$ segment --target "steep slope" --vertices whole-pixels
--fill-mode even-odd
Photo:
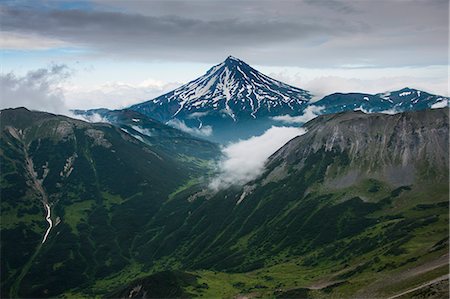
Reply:
[[[403,89],[396,91],[375,94],[351,93],[336,93],[326,96],[322,99],[314,104],[314,105],[323,107],[322,114],[328,114],[356,110],[361,110],[371,112],[384,112],[395,113],[407,111],[416,111],[431,108],[442,108],[448,106],[449,99],[446,97],[430,94],[426,92],[409,88],[403,88]]]
[[[390,115],[355,112],[321,116],[306,124],[307,133],[290,141],[271,157],[260,177],[245,186],[237,186],[215,193],[202,189],[202,184],[175,190],[184,180],[186,173],[182,168],[172,169],[169,157],[108,124],[91,124],[45,114],[6,118],[15,131],[3,126],[6,111],[2,111],[2,156],[9,171],[2,171],[2,197],[9,194],[8,205],[2,206],[2,291],[29,297],[62,295],[76,297],[145,295],[174,296],[232,297],[243,295],[270,297],[388,297],[428,283],[448,273],[448,108]],[[39,245],[48,226],[39,188],[27,187],[27,183],[41,182],[50,202],[51,216],[54,226],[44,244]],[[123,146],[129,152],[135,145],[151,156],[126,157],[117,150]],[[143,163],[156,152],[164,161],[158,171]],[[34,164],[35,180],[31,180],[15,169],[27,169],[27,155]],[[63,121],[75,122],[74,133],[78,158],[70,162],[75,142]],[[45,147],[47,137],[66,132],[63,139],[58,137],[53,145]],[[137,182],[124,189],[118,187],[132,175]],[[77,175],[82,165],[80,157],[87,157],[86,169],[83,176]],[[120,169],[101,169],[107,160]],[[49,177],[59,178],[70,172],[67,182]],[[121,143],[124,138],[131,138],[133,145]],[[87,133],[91,129],[101,131],[105,135]],[[12,195],[21,190],[29,192],[18,197]],[[160,289],[161,278],[170,286]],[[116,150],[117,156],[108,155],[107,150]],[[53,160],[61,162],[57,168]],[[56,192],[61,187],[67,192]]]
[[[181,164],[189,168],[193,171],[204,173],[205,168],[209,167],[210,162],[219,158],[220,154],[220,150],[218,145],[203,139],[195,137],[187,133],[164,124],[146,116],[136,111],[126,109],[121,110],[96,109],[87,111],[74,111],[76,114],[81,115],[87,119],[92,120],[99,119],[117,126],[137,139],[154,147],[165,153],[172,155]]]
[[[435,111],[431,110],[423,113],[417,113],[409,112],[388,116],[381,114],[368,114],[361,112],[327,115],[323,115],[305,125],[308,132],[305,136],[299,137],[292,140],[271,157],[271,163],[296,160],[302,165],[305,158],[323,149],[327,152],[334,151],[348,156],[347,167],[352,170],[352,175],[348,174],[348,186],[365,177],[372,177],[386,181],[395,186],[411,184],[422,178],[427,179],[430,175],[425,171],[432,171],[438,174],[445,175],[447,170],[448,152],[447,140],[444,136],[448,130],[447,119],[448,109],[440,109]],[[344,169],[337,169],[335,175],[342,178]],[[331,170],[327,169],[329,178],[332,174]],[[438,180],[440,176],[436,176],[433,180]]]
[[[216,251],[231,254],[226,248],[231,249],[237,240],[251,234],[255,250],[267,249],[264,253],[256,254],[259,258],[265,254],[268,258],[272,253],[273,243],[280,249],[295,246],[300,253],[316,242],[305,236],[313,237],[311,227],[305,224],[304,240],[295,239],[299,237],[293,232],[299,229],[297,225],[292,226],[293,221],[306,221],[302,216],[307,211],[318,209],[321,205],[330,206],[334,204],[355,206],[363,209],[362,214],[382,208],[379,202],[385,198],[389,198],[389,192],[413,189],[417,194],[426,190],[447,190],[448,172],[448,111],[444,109],[420,112],[405,113],[391,116],[379,114],[366,114],[359,112],[322,116],[307,124],[308,133],[294,139],[272,156],[267,166],[268,171],[254,183],[244,187],[243,191],[237,192],[228,190],[215,196],[215,199],[203,203],[212,209],[200,214],[194,213],[188,223],[210,223],[208,215],[214,215],[214,224],[208,229],[225,229],[217,239],[217,233],[211,233],[211,238],[208,248],[213,255],[199,255],[198,260],[205,265],[210,258],[216,261],[211,263],[224,268],[236,267],[241,268],[244,264],[238,250],[225,260]],[[195,242],[190,241],[188,252],[203,250],[208,242],[208,234],[204,231],[201,238],[197,238]],[[354,223],[360,230],[371,223],[368,219],[366,223]],[[339,235],[329,235],[327,243]],[[440,199],[445,200],[446,193],[442,193]],[[247,255],[250,248],[240,254]],[[278,231],[277,227],[284,228],[290,229]],[[295,206],[297,213],[291,211]],[[224,241],[231,246],[224,246]],[[298,210],[303,205],[303,211]]]
[[[39,112],[32,112],[24,108],[2,110],[0,116],[1,131],[0,135],[1,189],[1,242],[2,256],[1,261],[2,293],[12,296],[31,297],[54,296],[70,289],[119,271],[133,263],[133,234],[145,233],[145,224],[174,191],[191,179],[193,172],[176,161],[174,157],[142,142],[110,124],[92,124],[62,116]]]
[[[199,281],[211,285],[210,289],[196,290],[196,295],[211,296],[220,294],[227,297],[250,293],[268,296],[335,296],[340,297],[355,296],[372,297],[394,295],[415,285],[448,273],[448,147],[448,109],[439,109],[390,115],[355,112],[322,116],[306,124],[308,132],[292,140],[270,158],[264,174],[255,181],[241,188],[236,187],[213,194],[202,192],[190,197],[184,207],[185,197],[178,197],[155,218],[155,224],[163,220],[164,216],[178,203],[180,208],[173,217],[184,218],[182,226],[169,228],[164,235],[149,242],[139,242],[147,254],[143,261],[161,258],[174,267],[185,269],[198,269]],[[214,274],[199,269],[206,269],[236,274]],[[213,289],[216,284],[223,287]]]

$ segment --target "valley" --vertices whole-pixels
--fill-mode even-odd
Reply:
[[[208,190],[208,178],[215,172],[207,160],[217,159],[219,152],[211,143],[197,139],[132,112],[114,112],[121,120],[110,119],[111,123],[88,123],[66,117],[20,109],[2,110],[0,115],[2,127],[2,228],[2,278],[2,291],[14,297],[143,297],[221,297],[225,298],[278,297],[324,298],[331,296],[389,297],[416,292],[446,281],[441,279],[448,271],[448,109],[438,109],[401,113],[393,115],[350,112],[320,116],[305,124],[306,133],[290,141],[269,158],[262,175],[243,186],[234,186],[218,191]],[[172,141],[187,145],[171,147]],[[16,255],[19,247],[25,255]],[[43,193],[48,201],[42,205]],[[14,132],[22,132],[21,140]],[[440,295],[446,288],[438,287]]]

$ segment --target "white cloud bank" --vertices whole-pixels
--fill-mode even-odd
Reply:
[[[337,92],[347,93],[348,92],[357,92],[373,94],[389,91],[398,90],[407,87],[413,88],[425,91],[435,95],[449,96],[447,66],[429,66],[427,67],[389,68],[342,69],[344,68],[324,69],[290,68],[280,69],[262,67],[262,71],[264,71],[272,77],[283,82],[308,90],[315,96],[312,102],[318,101],[324,96]]]
[[[107,108],[112,109],[121,109],[137,103],[143,102],[163,94],[182,84],[180,83],[169,83],[156,79],[148,78],[140,82],[135,83],[129,82],[105,82],[107,83],[92,86],[74,85],[69,82],[63,86],[66,97],[65,101],[70,108],[75,109]]]
[[[303,114],[299,116],[296,116],[284,115],[272,117],[272,119],[278,121],[290,124],[300,124],[308,122],[308,121],[313,119],[320,115],[320,112],[325,108],[321,106],[309,105],[311,106],[306,107]]]
[[[398,110],[395,108],[391,108],[393,109],[384,110],[377,113],[379,113],[391,115],[397,114],[402,112],[404,111]],[[373,112],[367,112],[370,113],[375,113]]]
[[[25,107],[29,109],[36,110],[45,111],[62,114],[70,114],[64,99],[64,94],[59,84],[67,79],[70,75],[68,68],[64,65],[53,65],[48,68],[43,68],[31,71],[22,76],[18,76],[13,73],[0,74],[0,108],[10,108]]]
[[[110,123],[110,121],[106,118],[97,113],[92,113],[94,114],[83,114],[75,115],[75,118],[86,121],[92,123]]]
[[[219,174],[210,182],[209,187],[216,191],[234,185],[242,185],[256,178],[264,169],[265,162],[269,157],[290,140],[295,137],[306,133],[306,129],[294,127],[277,127],[273,126],[260,136],[255,136],[248,139],[231,144],[225,147],[222,151],[225,157],[219,164]]]
[[[73,80],[76,76],[77,71],[70,67],[64,64],[53,64],[47,67],[31,70],[24,74],[17,74],[16,72],[0,73],[0,109],[7,108],[25,107],[29,109],[67,115],[73,117],[75,116],[70,112],[70,109],[86,109],[99,108],[120,109],[158,96],[180,85],[180,83],[168,83],[150,78],[137,83],[117,82],[111,82],[99,85],[89,87],[73,84]]]

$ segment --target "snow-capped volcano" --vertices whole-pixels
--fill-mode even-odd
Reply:
[[[236,121],[245,119],[279,115],[284,114],[296,114],[301,112],[311,98],[311,94],[307,91],[294,87],[273,79],[255,70],[243,61],[230,55],[226,60],[208,70],[206,74],[168,93],[149,101],[135,105],[129,108],[159,119],[163,121],[167,121],[174,118],[179,119],[188,119],[211,114],[219,114],[223,117]]]
[[[426,92],[414,89],[406,88],[396,91],[375,94],[355,93],[336,93],[328,95],[315,103],[311,103],[312,95],[308,91],[294,87],[271,78],[254,69],[242,60],[229,56],[226,60],[208,70],[206,74],[168,93],[151,100],[135,105],[129,108],[189,133],[218,142],[227,142],[262,134],[266,130],[275,125],[281,125],[285,122],[292,123],[302,123],[306,121],[311,107],[323,114],[337,113],[354,110],[360,110],[368,112],[378,112],[393,113],[405,111],[444,107],[448,106],[449,98],[430,94]]]

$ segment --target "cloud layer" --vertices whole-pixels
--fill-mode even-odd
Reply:
[[[299,116],[282,115],[273,117],[274,120],[290,124],[302,124],[307,122],[317,117],[324,108],[325,107],[319,106],[311,105],[306,107],[303,114]]]
[[[259,136],[255,136],[245,140],[230,144],[223,149],[222,152],[225,158],[218,165],[219,174],[210,182],[209,187],[213,190],[217,190],[229,187],[233,185],[242,185],[256,178],[264,169],[264,165],[267,159],[287,142],[293,138],[306,132],[304,128],[288,127],[272,127],[263,134]]]
[[[202,137],[206,136],[210,136],[213,134],[213,130],[211,126],[203,126],[200,128],[196,128],[187,126],[185,122],[182,120],[174,119],[172,119],[167,122],[168,125],[190,134]]]
[[[75,86],[69,83],[64,85],[65,101],[69,107],[79,109],[105,108],[114,109],[119,109],[154,98],[179,86],[181,83],[168,83],[152,79],[148,79],[135,84],[124,82],[109,82],[96,86],[90,88]]]
[[[64,100],[64,94],[59,84],[65,80],[70,76],[70,72],[65,65],[54,65],[48,68],[44,68],[29,72],[22,76],[18,76],[13,73],[3,74],[0,75],[0,93],[1,95],[0,108],[13,108],[22,106],[30,109],[63,114],[68,114],[69,110]]]

